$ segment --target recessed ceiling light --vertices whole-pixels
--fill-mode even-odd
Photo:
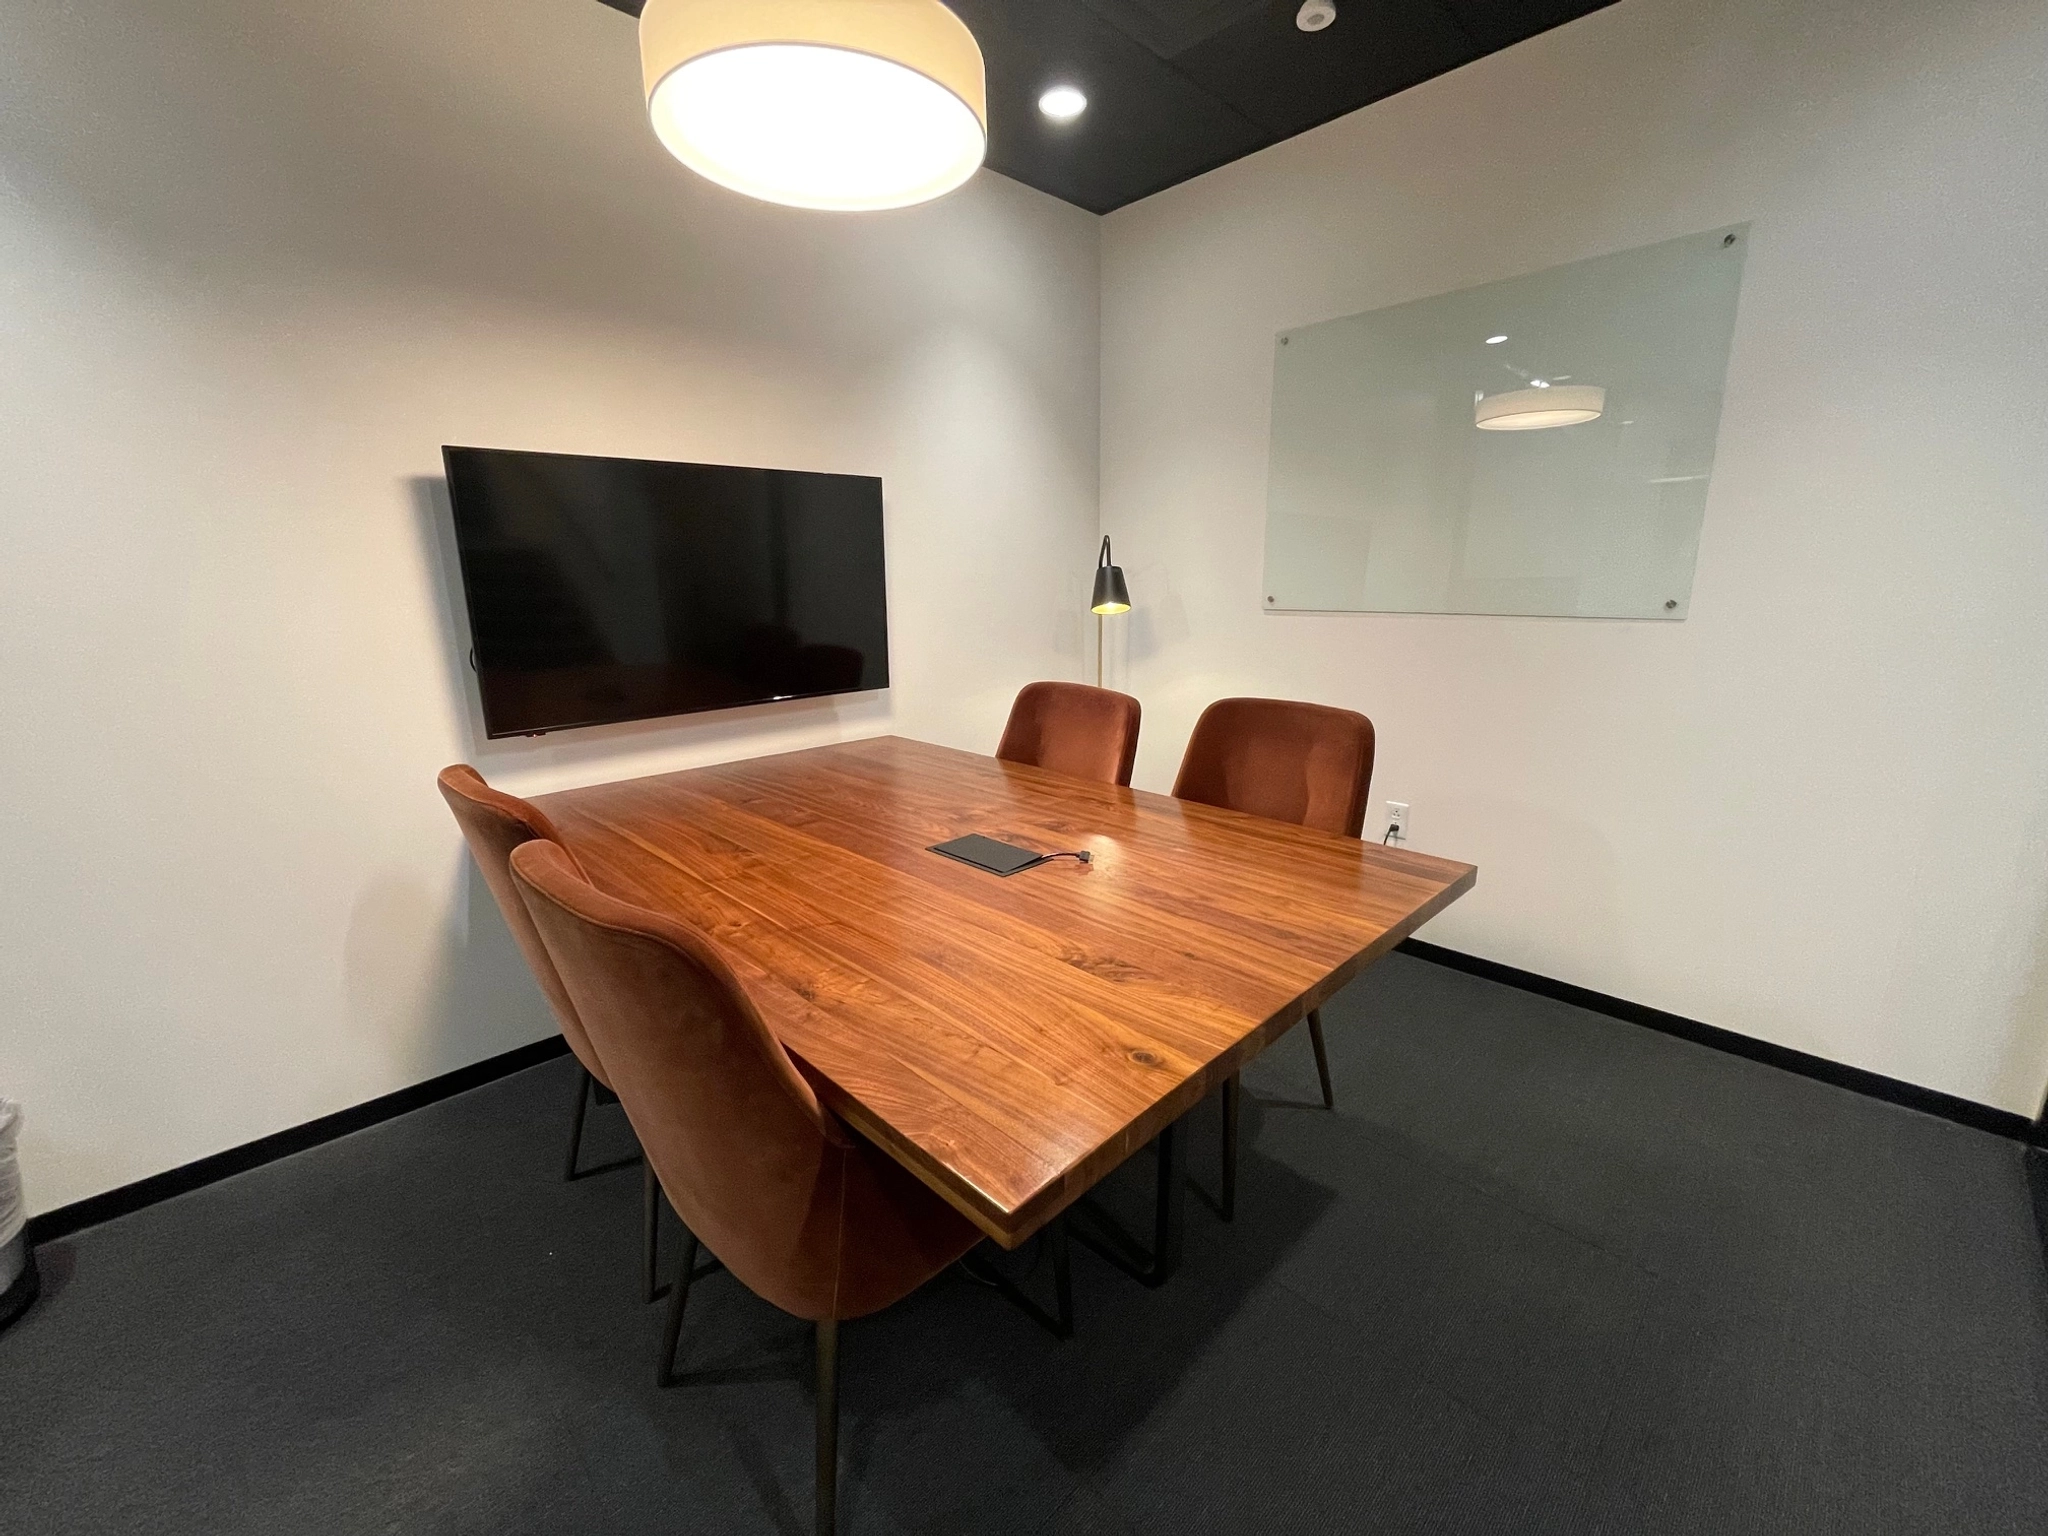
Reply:
[[[1062,84],[1048,89],[1038,100],[1039,109],[1047,117],[1057,122],[1072,122],[1086,110],[1088,104],[1086,96],[1076,87]]]
[[[887,4],[849,5],[826,0],[647,0],[638,29],[649,110],[656,136],[675,157],[710,181],[766,201],[814,209],[865,210],[901,207],[939,197],[966,182],[982,163],[986,146],[985,74],[981,52],[967,27],[939,0],[888,0]]]
[[[1486,345],[1496,345],[1504,343],[1509,339],[1505,334],[1489,336],[1486,340]]]
[[[1332,0],[1305,0],[1295,16],[1298,29],[1306,33],[1318,32],[1331,26],[1336,18],[1336,9]]]

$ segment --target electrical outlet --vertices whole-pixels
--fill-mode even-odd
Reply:
[[[1408,838],[1410,807],[1406,802],[1388,801],[1386,805],[1387,813],[1387,825],[1393,841],[1405,842]]]

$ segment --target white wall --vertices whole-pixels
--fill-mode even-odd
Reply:
[[[27,1101],[26,1171],[34,1209],[66,1203],[501,1051],[553,1030],[432,786],[436,769],[464,757],[516,792],[888,731],[987,749],[1019,682],[1082,673],[1084,588],[1097,524],[1097,220],[990,174],[926,210],[846,220],[775,210],[711,189],[665,158],[644,126],[632,22],[590,0],[110,0],[89,7],[0,0],[0,528],[0,776],[8,848],[0,908],[0,1090]],[[494,747],[477,741],[451,623],[436,480],[443,441],[879,473],[887,482],[894,691]]]
[[[1103,514],[1136,595],[1123,674],[1148,709],[1138,782],[1164,788],[1200,705],[1232,692],[1305,697],[1364,709],[1381,732],[1375,795],[1414,803],[1414,847],[1476,861],[1480,887],[1427,931],[1432,940],[2031,1116],[2048,1077],[2048,200],[2048,7],[2035,0],[1626,0],[1619,5],[1110,216],[1103,227]],[[1690,618],[1682,625],[1458,617],[1280,616],[1260,612],[1270,362],[1275,331],[1742,220],[1756,221]]]

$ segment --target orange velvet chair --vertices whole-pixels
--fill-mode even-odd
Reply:
[[[564,1171],[565,1182],[579,1178],[578,1159],[590,1099],[612,1091],[607,1074],[544,947],[512,879],[508,860],[514,847],[539,838],[560,845],[562,840],[548,817],[531,803],[491,788],[474,768],[462,763],[442,770],[436,783],[453,813],[473,856],[579,1064]],[[654,1183],[650,1172],[643,1176],[643,1237],[642,1288],[644,1300],[654,1299],[656,1211]]]
[[[1128,787],[1140,730],[1141,707],[1135,698],[1111,690],[1065,682],[1035,682],[1019,691],[996,753],[997,759],[1030,765],[1071,777]]]
[[[1195,725],[1173,791],[1173,796],[1351,837],[1361,834],[1374,760],[1375,735],[1371,721],[1357,712],[1314,704],[1251,698],[1231,698],[1211,703]]]
[[[1353,711],[1292,701],[1232,697],[1212,703],[1197,720],[1172,793],[1177,797],[1355,838],[1361,835],[1374,762],[1375,734],[1370,719]],[[1239,1079],[1234,1074],[1224,1086],[1223,1214],[1227,1220],[1234,1214]],[[1334,1109],[1334,1097],[1319,1009],[1307,1015],[1324,1104]]]
[[[670,1297],[657,1379],[669,1385],[700,1239],[730,1273],[771,1304],[817,1325],[817,1527],[822,1536],[833,1528],[836,1484],[837,1323],[886,1308],[965,1255],[980,1238],[976,1228],[899,1164],[852,1134],[821,1105],[720,955],[698,934],[671,919],[606,896],[585,880],[565,849],[538,840],[512,850],[512,872],[549,955],[602,1058],[664,1191],[691,1234]]]

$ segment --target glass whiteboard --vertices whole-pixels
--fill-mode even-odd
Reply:
[[[1688,609],[1748,237],[1742,224],[1281,333],[1276,344],[1268,493],[1265,605],[1269,611],[1365,611],[1683,619]],[[1547,404],[1600,413],[1577,424],[1525,429]]]

